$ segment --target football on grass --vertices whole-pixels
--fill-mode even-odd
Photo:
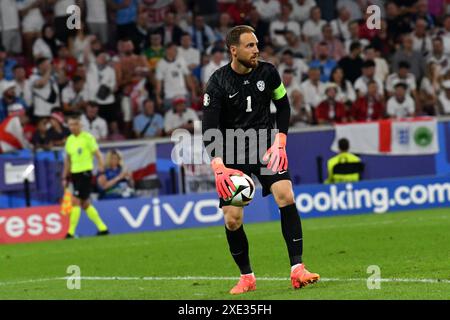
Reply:
[[[230,177],[231,180],[236,188],[236,191],[233,192],[230,188],[232,195],[232,200],[227,201],[227,205],[231,205],[239,207],[247,206],[250,203],[254,196],[255,190],[255,185],[253,181],[249,176],[244,174],[243,176],[234,175]]]

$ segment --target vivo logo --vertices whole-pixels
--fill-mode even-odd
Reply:
[[[178,212],[168,203],[160,203],[160,199],[156,198],[152,200],[152,204],[144,205],[141,209],[138,215],[135,218],[126,207],[122,206],[119,207],[119,211],[122,216],[132,228],[136,229],[141,227],[149,214],[152,213],[153,219],[153,224],[156,228],[162,226],[162,215],[165,214],[169,217],[174,224],[179,225],[183,225],[186,221],[189,215],[193,213],[195,219],[201,223],[211,223],[216,222],[222,219],[223,213],[219,206],[219,200],[214,199],[202,200],[196,202],[192,201],[186,202],[180,213]],[[205,214],[202,212],[207,208],[215,208],[215,213]]]

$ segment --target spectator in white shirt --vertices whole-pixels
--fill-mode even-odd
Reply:
[[[315,108],[323,99],[325,91],[325,84],[320,81],[321,74],[319,67],[310,67],[308,74],[308,79],[304,81],[301,85],[301,89],[303,96],[305,105],[307,106],[307,112],[313,113]]]
[[[210,62],[202,69],[202,83],[205,89],[207,83],[209,79],[215,71],[224,66],[228,63],[227,62],[224,58],[225,57],[223,48],[216,47],[212,49]]]
[[[410,68],[409,62],[405,61],[400,61],[398,65],[398,71],[389,75],[386,80],[386,89],[388,96],[392,96],[394,93],[394,88],[396,84],[401,82],[407,84],[407,95],[409,95],[416,99],[417,97],[416,84],[416,80],[415,75],[409,72]]]
[[[365,96],[367,92],[367,85],[371,79],[372,80],[376,81],[378,85],[378,93],[380,97],[384,97],[384,88],[383,83],[380,79],[375,76],[375,62],[371,60],[366,60],[363,65],[362,70],[362,75],[356,80],[354,84],[354,88],[356,92],[358,97]]]
[[[76,112],[80,112],[85,108],[89,98],[86,90],[84,90],[85,84],[85,80],[79,76],[74,76],[71,82],[65,86],[62,91],[62,95],[63,109],[65,113]]]
[[[255,1],[254,1],[253,5],[259,14],[262,20],[266,22],[270,22],[275,17],[279,15],[281,10],[280,9],[280,2],[277,0],[257,0]]]
[[[381,80],[381,81],[385,81],[385,80],[389,74],[389,67],[386,60],[384,58],[380,57],[380,54],[378,50],[373,46],[370,45],[365,47],[364,52],[364,59],[367,60],[373,60],[375,63],[375,77]]]
[[[194,126],[195,122],[199,120],[197,115],[193,109],[187,108],[186,104],[186,100],[183,96],[172,99],[173,108],[168,111],[165,115],[164,124],[164,130],[167,135],[171,135],[175,129],[183,129],[187,130],[192,133],[194,132]]]
[[[291,50],[296,57],[300,57],[306,60],[306,61],[310,61],[313,55],[312,49],[309,43],[305,41],[302,40],[302,35],[298,36],[293,32],[288,30],[285,36],[287,43],[288,44],[279,51],[283,52],[286,50]]]
[[[310,18],[304,23],[303,28],[303,34],[308,42],[313,46],[313,45],[321,40],[322,36],[322,27],[326,24],[325,20],[321,19],[321,11],[320,7],[316,6],[310,9]]]
[[[420,101],[421,111],[429,115],[436,115],[437,113],[436,105],[441,91],[441,77],[438,72],[437,65],[432,62],[427,64],[425,71],[425,75],[422,79],[420,84],[419,97]],[[443,88],[446,83],[445,80],[442,84]],[[446,84],[450,84],[449,80]]]
[[[44,57],[45,58],[39,58],[36,63],[36,69],[34,73],[30,78],[33,95],[34,115],[37,117],[49,117],[52,109],[60,106],[59,91],[59,86],[58,84],[65,80],[61,75],[64,71],[61,69],[56,70],[57,74],[54,71],[49,59]]]
[[[444,52],[446,55],[450,55],[450,15],[449,17],[448,15],[444,17],[443,24],[443,28],[438,31],[437,34],[438,35],[442,38],[444,47]]]
[[[364,17],[363,12],[365,12],[368,5],[366,0],[338,0],[336,6],[338,10],[344,7],[348,9],[350,14],[351,20],[360,20]]]
[[[84,130],[92,134],[98,141],[106,140],[108,136],[108,127],[106,121],[102,118],[98,116],[98,105],[94,102],[90,101],[87,105],[85,114],[82,114],[81,119],[81,123]]]
[[[178,56],[177,51],[177,46],[173,43],[166,48],[165,57],[158,62],[156,69],[156,96],[160,103],[162,97],[164,97],[164,110],[170,109],[172,100],[177,96],[184,96],[186,99],[188,95],[188,89],[190,89],[192,97],[196,96],[195,86],[189,70],[184,59]],[[162,95],[163,91],[165,95]]]
[[[269,28],[270,36],[273,45],[279,48],[287,44],[285,37],[286,32],[289,30],[295,33],[296,36],[300,36],[301,30],[299,23],[291,19],[290,17],[292,10],[292,6],[289,2],[281,5],[281,13],[280,18],[272,21]]]
[[[350,48],[352,43],[355,42],[359,42],[363,48],[369,45],[370,44],[368,40],[364,38],[360,38],[359,33],[359,25],[358,21],[351,21],[349,24],[349,30],[350,36],[345,42],[344,46],[347,53],[351,52]]]
[[[341,7],[338,11],[338,17],[332,21],[330,23],[333,30],[333,32],[334,36],[344,42],[349,39],[350,39],[350,35],[349,26],[351,19],[350,11],[345,7]]]
[[[233,22],[231,17],[229,13],[227,12],[222,12],[219,17],[218,24],[214,29],[215,34],[217,39],[220,40],[225,40],[227,34],[229,30],[233,25]]]
[[[108,33],[109,35],[108,27],[108,23],[107,0],[84,0],[85,5],[86,9],[86,21],[88,26],[91,33],[96,35],[103,45],[108,42]]]
[[[19,13],[17,5],[15,0],[0,0],[0,19],[2,34],[2,39],[3,45],[7,51],[16,54],[22,53],[22,41],[20,29],[20,24]]]
[[[443,41],[441,37],[435,37],[432,41],[432,53],[428,58],[427,63],[435,63],[437,66],[439,74],[443,76],[447,73],[450,68],[450,60],[448,56],[444,53]]]
[[[13,69],[14,75],[14,80],[16,83],[16,96],[22,98],[29,108],[33,104],[32,97],[31,84],[29,79],[26,76],[26,71],[24,67],[20,65],[16,65]]]
[[[336,88],[337,92],[336,99],[337,101],[347,105],[351,105],[356,99],[356,94],[354,89],[352,83],[344,78],[344,70],[340,67],[336,67],[331,73],[330,82],[336,84]]]
[[[45,24],[42,28],[41,32],[41,36],[34,42],[32,50],[33,58],[36,59],[43,57],[50,59],[53,59],[57,54],[58,42],[55,37],[54,28],[49,24]]]
[[[437,101],[437,108],[440,115],[450,115],[450,80],[445,80],[442,85],[443,89],[439,94]]]
[[[407,94],[407,84],[400,82],[395,85],[395,94],[388,100],[387,105],[387,112],[390,117],[397,118],[403,118],[410,117],[414,116],[415,112],[415,103],[413,99]]]
[[[420,52],[421,52],[424,57],[428,56],[432,49],[432,44],[430,36],[427,33],[427,21],[422,18],[418,18],[416,21],[414,30],[411,34],[411,36],[413,40],[413,50]]]
[[[24,52],[27,58],[32,59],[32,47],[33,43],[39,36],[42,28],[45,22],[44,18],[40,9],[44,2],[44,0],[17,0],[17,6],[19,10],[19,13],[22,18],[22,24],[21,22],[24,47]]]
[[[192,26],[188,31],[191,34],[193,42],[195,48],[202,52],[205,51],[208,46],[215,42],[216,38],[215,34],[213,30],[210,26],[205,23],[205,19],[202,15],[198,15],[194,18],[194,22]]]
[[[290,101],[292,101],[294,92],[301,92],[300,83],[294,76],[293,70],[291,69],[285,68],[282,74],[282,81],[285,87],[287,95]],[[291,107],[292,109],[292,104]]]
[[[109,64],[110,58],[106,52],[100,51],[94,51],[94,57],[86,60],[87,73],[86,78],[89,100],[97,103],[99,107],[99,116],[104,119],[109,123],[111,123],[119,121],[120,115],[120,109],[116,101],[115,93],[117,86],[116,74],[114,68]]]
[[[293,8],[291,16],[291,18],[303,24],[308,18],[309,18],[311,9],[316,6],[316,1],[314,0],[290,0],[290,4],[291,3]]]
[[[191,71],[200,65],[200,51],[192,46],[192,39],[190,34],[188,33],[183,33],[181,37],[181,46],[178,47],[178,55],[186,61],[188,67]]]
[[[282,59],[282,63],[278,66],[278,70],[279,74],[283,74],[286,69],[290,69],[296,82],[301,83],[306,75],[309,69],[308,65],[304,61],[303,59],[294,57],[292,50],[288,49],[283,52]]]

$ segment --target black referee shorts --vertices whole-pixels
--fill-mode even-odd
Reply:
[[[92,172],[90,171],[84,171],[86,172],[76,173],[72,173],[71,178],[73,185],[74,190],[73,193],[74,196],[82,200],[88,200],[92,191]]]
[[[258,179],[262,186],[262,196],[265,197],[272,193],[270,189],[274,183],[279,181],[286,180],[292,181],[288,170],[274,173],[267,168],[267,164],[257,163],[259,164],[225,164],[226,167],[242,171],[242,172],[250,177],[254,174]],[[227,205],[227,202],[220,197],[220,202],[219,207]]]

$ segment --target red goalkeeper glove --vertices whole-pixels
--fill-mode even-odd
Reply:
[[[219,197],[225,200],[231,198],[232,194],[229,189],[228,186],[233,190],[231,191],[237,191],[229,176],[236,175],[242,176],[244,174],[238,170],[225,167],[221,158],[216,158],[211,161],[211,166],[214,172],[215,176],[216,189],[219,195]]]
[[[275,140],[272,146],[268,149],[263,158],[263,161],[267,161],[270,160],[267,167],[275,173],[276,172],[287,170],[288,166],[288,160],[286,151],[285,146],[286,148],[286,138],[287,138],[286,134],[280,133],[275,135]]]

